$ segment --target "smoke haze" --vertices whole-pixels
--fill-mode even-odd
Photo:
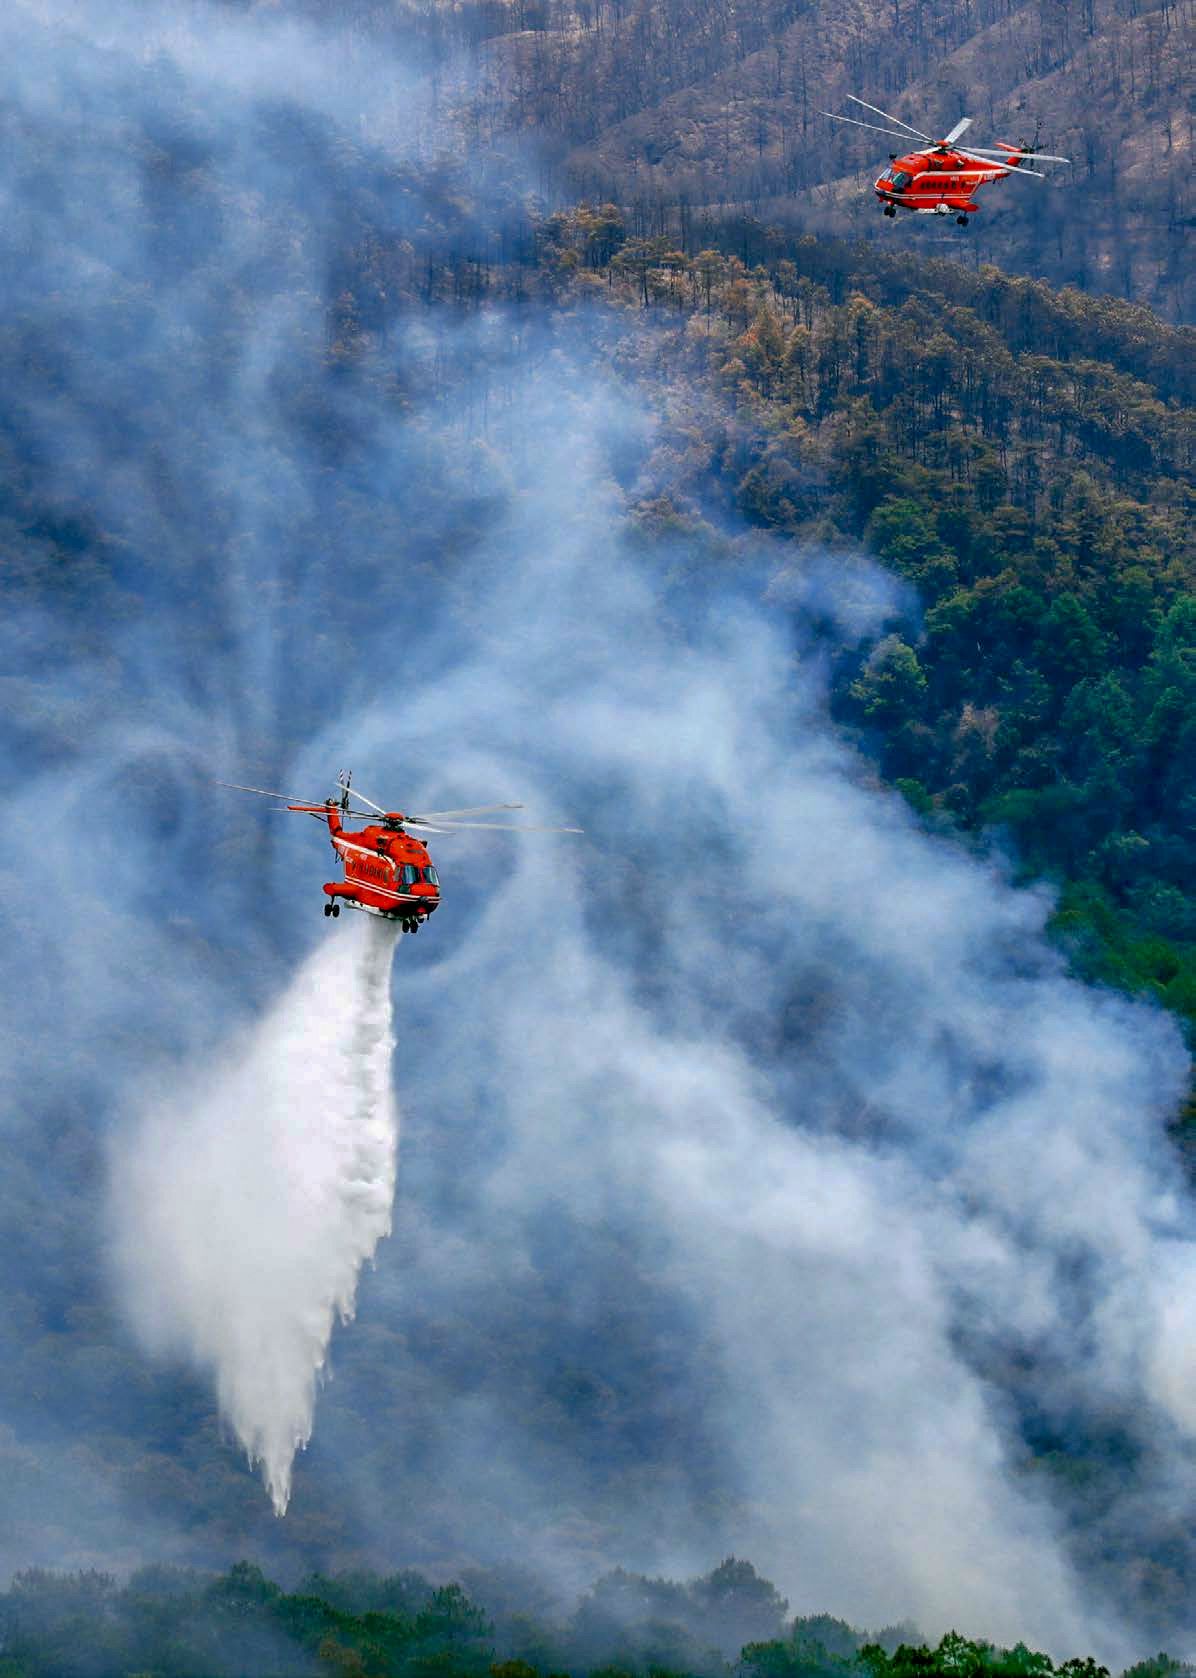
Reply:
[[[1070,981],[1042,937],[1048,899],[920,830],[833,733],[825,711],[826,661],[912,610],[866,562],[772,548],[702,507],[681,537],[653,538],[642,518],[686,446],[638,326],[598,313],[485,309],[465,324],[416,303],[422,263],[399,248],[475,219],[443,183],[424,184],[317,72],[320,41],[244,18],[198,43],[164,11],[157,58],[73,8],[70,40],[22,6],[7,26],[13,164],[4,223],[14,310],[5,411],[23,545],[4,642],[11,717],[4,902],[37,954],[4,978],[5,1149],[17,1164],[3,1208],[10,1365],[40,1372],[1,1389],[13,1449],[50,1463],[70,1440],[102,1487],[87,1544],[204,1561],[249,1552],[291,1566],[369,1560],[450,1570],[517,1559],[569,1591],[614,1563],[680,1574],[746,1554],[802,1609],[1126,1656],[1165,1627],[1190,1635],[1191,1608],[1137,1591],[1143,1556],[1191,1579],[1194,1227],[1164,1132],[1187,1068],[1170,1020]],[[395,963],[393,1073],[404,1107],[404,1155],[393,1237],[353,1289],[390,1222],[394,1153],[385,931],[319,917],[328,853],[318,829],[212,791],[217,775],[318,797],[344,766],[373,798],[423,809],[506,799],[586,828],[585,839],[459,835],[433,844],[445,903]],[[368,234],[396,242],[398,310],[346,348],[341,269]],[[288,1518],[277,1524],[211,1424],[209,1387]],[[78,1562],[69,1489],[53,1481],[57,1518],[34,1559]],[[1043,1462],[1104,1462],[1099,1500],[1070,1500]],[[9,1521],[27,1531],[47,1481],[5,1485]],[[144,1440],[159,1467],[151,1496],[135,1465]]]

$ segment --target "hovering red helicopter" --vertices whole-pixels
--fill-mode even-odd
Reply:
[[[581,829],[527,826],[505,822],[476,821],[469,818],[523,808],[518,804],[504,804],[412,815],[386,810],[351,788],[351,771],[338,776],[338,795],[319,803],[290,799],[288,795],[232,783],[217,784],[277,800],[275,808],[309,814],[327,822],[333,848],[345,870],[343,881],[324,883],[324,916],[339,916],[341,904],[400,922],[404,932],[415,933],[440,904],[439,878],[424,844],[411,836],[411,831],[447,834],[467,827],[510,831],[581,833]],[[346,818],[366,821],[366,827],[352,831],[345,826]],[[354,800],[369,808],[356,809]]]
[[[898,208],[941,216],[954,213],[958,225],[967,227],[969,215],[979,210],[973,196],[980,185],[1007,178],[1014,173],[1045,178],[1041,171],[1026,166],[1028,157],[1040,162],[1067,163],[1068,159],[1038,152],[1035,146],[1016,147],[1000,141],[996,150],[970,149],[957,145],[959,139],[972,124],[972,118],[964,117],[938,142],[884,111],[851,94],[846,97],[897,126],[888,128],[829,112],[821,113],[835,120],[887,134],[908,144],[911,137],[924,141],[926,147],[899,155],[890,153],[890,166],[873,184],[886,216],[895,217]]]

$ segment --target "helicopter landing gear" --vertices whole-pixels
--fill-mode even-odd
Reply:
[[[883,214],[887,217],[895,217],[896,213],[896,206],[891,204],[887,204],[883,206]]]
[[[341,910],[340,904],[334,902],[331,907],[331,913],[334,918],[338,918],[340,914]]]
[[[340,911],[340,907],[339,903],[333,902],[326,902],[324,905],[324,913],[325,917],[339,917]]]
[[[969,219],[965,214],[961,214],[956,217],[957,225],[967,228],[969,224]]]
[[[326,918],[330,917],[332,913],[332,904],[326,900],[323,906],[323,913]]]

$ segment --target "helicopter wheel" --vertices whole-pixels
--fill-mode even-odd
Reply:
[[[332,904],[326,900],[323,907],[323,913],[326,918],[331,916],[332,912]]]
[[[894,217],[896,214],[896,207],[892,204],[883,206],[883,214],[887,217]]]
[[[967,215],[961,215],[956,216],[957,225],[967,228],[969,224]]]
[[[339,903],[333,903],[331,906],[331,914],[334,918],[339,917],[340,911],[340,907]]]

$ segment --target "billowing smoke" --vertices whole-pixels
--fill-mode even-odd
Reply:
[[[334,1321],[352,1317],[359,1269],[390,1229],[398,1122],[391,1089],[390,968],[397,928],[372,920],[312,954],[266,1019],[181,1075],[181,1086],[161,1094],[116,1138],[111,1169],[113,1248],[124,1294],[143,1339],[152,1350],[184,1354],[214,1376],[220,1407],[253,1462],[259,1464],[277,1514],[289,1502],[293,1456],[311,1436],[316,1383],[323,1368]]]
[[[817,652],[785,618],[724,588],[684,620],[603,529],[600,402],[567,425],[561,408],[526,496],[494,537],[500,576],[474,605],[481,627],[457,665],[405,703],[403,749],[426,762],[446,726],[462,746],[435,800],[497,786],[588,822],[581,855],[552,840],[489,859],[439,848],[449,902],[482,869],[486,902],[405,1005],[408,1029],[439,1052],[411,1058],[412,1093],[428,1126],[445,1126],[457,1184],[448,1215],[407,1208],[404,1290],[432,1317],[466,1294],[492,1382],[442,1387],[444,1479],[460,1496],[519,1472],[519,1551],[560,1555],[560,1489],[613,1524],[622,1552],[681,1574],[706,1560],[711,1535],[833,1613],[1035,1637],[1056,1648],[1123,1645],[1076,1584],[1047,1491],[1013,1426],[1018,1398],[1074,1427],[1137,1413],[1186,1483],[1188,1339],[1171,1335],[1176,1265],[1193,1265],[1191,1218],[1161,1128],[1182,1087],[1184,1058],[1168,1021],[1068,981],[1041,938],[1047,902],[918,830],[899,799],[879,794],[826,731]],[[593,1431],[529,1421],[503,1346],[513,1335],[554,1392],[574,1379]],[[623,1468],[614,1499],[597,1475],[640,1440],[645,1460]],[[366,750],[386,737],[385,711],[359,723]]]
[[[459,211],[459,193],[370,148],[343,88],[297,104],[319,52],[292,35],[273,80],[179,35],[150,63],[74,10],[75,43],[49,37],[55,77],[12,76],[6,267],[15,295],[2,414],[12,445],[18,594],[1,634],[13,719],[4,766],[30,805],[4,808],[5,900],[36,956],[6,974],[4,1288],[14,1308],[0,1369],[42,1372],[1,1389],[14,1457],[72,1449],[125,1510],[124,1555],[153,1507],[153,1554],[460,1567],[516,1559],[573,1588],[611,1564],[689,1574],[735,1551],[774,1577],[796,1607],[1117,1654],[1192,1627],[1194,1220],[1163,1130],[1187,1070],[1177,1032],[1162,1014],[1074,984],[1042,937],[1048,899],[919,827],[834,734],[825,712],[826,658],[909,610],[864,562],[759,543],[736,523],[704,458],[734,455],[733,419],[692,408],[663,383],[654,329],[613,312],[485,307],[465,325],[443,308],[428,246]],[[576,819],[586,837],[459,836],[433,844],[445,900],[428,932],[403,942],[393,987],[405,1152],[393,1236],[357,1274],[388,1225],[393,1142],[386,1071],[387,952],[372,929],[319,915],[327,852],[314,823],[237,805],[212,779],[252,780],[312,798],[347,766],[370,796],[400,809],[522,799],[540,820]],[[209,1424],[208,1390],[123,1339],[129,1316],[151,1346],[202,1364],[280,1504],[326,1356],[337,1364],[280,1523]],[[272,24],[239,18],[237,39],[271,63]],[[114,1229],[117,1321],[95,1278]],[[346,271],[378,306],[371,322],[342,307]],[[36,1559],[79,1559],[62,1516]]]

